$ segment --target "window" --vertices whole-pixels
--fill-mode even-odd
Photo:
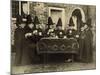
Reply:
[[[22,1],[24,2],[21,2],[21,14],[24,19],[28,13],[28,6],[26,1]]]
[[[16,18],[17,13],[18,14],[22,15],[23,18],[25,18],[28,13],[29,15],[29,2],[25,1],[12,1],[12,18]]]
[[[62,20],[62,29],[66,28],[65,27],[65,9],[63,8],[51,7],[49,7],[49,17],[50,15],[52,19],[55,24],[56,25],[58,21],[59,18],[63,19]]]
[[[17,1],[12,1],[12,17],[15,18],[18,13],[19,15],[19,2]]]

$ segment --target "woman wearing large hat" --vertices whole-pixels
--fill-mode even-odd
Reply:
[[[34,22],[33,21],[35,28],[33,32],[34,35],[39,35],[39,33],[37,33],[42,31],[40,24],[41,25],[39,20],[37,15],[36,17],[35,15]],[[40,36],[41,36],[41,35],[40,34]]]
[[[62,31],[62,22],[61,18],[59,18],[56,26],[55,34],[57,38],[64,38],[65,33],[63,29]]]
[[[23,20],[21,15],[17,15],[16,18],[16,24],[17,28],[15,29],[14,38],[14,43],[16,52],[15,61],[15,65],[21,65],[22,58],[22,54],[24,46],[25,39],[24,34],[25,36],[25,29],[24,31],[25,22]]]
[[[34,39],[35,41],[34,37],[33,32],[35,28],[34,23],[33,25],[33,20],[31,16],[32,15],[28,15],[26,18],[26,22],[25,31],[25,36],[24,34],[25,38],[25,41],[24,46],[25,44],[24,48],[22,61],[22,65],[29,65],[34,63],[35,55],[35,47],[36,45]]]
[[[69,22],[68,26],[69,24],[69,28],[66,32],[67,37],[70,38],[76,38],[78,36],[77,33],[77,32],[74,27],[75,25],[72,18],[74,17],[71,17],[69,21]],[[76,37],[76,35],[77,35],[77,36]]]
[[[39,25],[40,23],[39,18],[38,20],[38,16],[35,16],[34,20],[33,24],[34,22],[34,25]]]
[[[46,25],[49,27],[47,28],[51,28],[54,24],[51,17],[48,17],[48,23]]]
[[[34,20],[33,24],[34,22],[35,28],[33,31],[33,34],[35,38],[35,43],[37,43],[43,36],[43,32],[40,25],[41,25],[39,20],[37,16],[35,16]]]
[[[27,14],[26,21],[25,31],[26,35],[25,33],[25,38],[30,38],[32,36],[32,32],[34,28],[34,26],[32,18],[30,14],[28,16]]]
[[[90,28],[91,28],[91,19],[88,19],[86,23],[85,22],[83,26],[82,26],[79,40],[79,45],[80,55],[80,59],[83,63],[84,62],[88,63],[93,61],[93,52],[92,43],[93,37],[92,39],[93,35],[92,32]]]
[[[25,26],[26,30],[26,33],[32,30],[33,30],[34,26],[32,17],[29,13],[29,15],[27,15],[26,20],[26,28]]]
[[[37,15],[36,17],[35,15],[34,22],[33,23],[35,27],[32,33],[33,33],[34,39],[34,43],[37,44],[37,43],[43,36],[43,31],[42,31],[40,22]],[[34,62],[39,62],[40,60],[40,56],[37,54],[36,45],[34,49],[35,49],[35,55]]]
[[[48,17],[48,23],[46,25],[45,33],[45,37],[52,37],[54,34],[54,24],[51,17]]]

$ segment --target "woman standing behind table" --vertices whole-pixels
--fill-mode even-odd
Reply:
[[[81,29],[81,32],[79,40],[79,45],[80,55],[80,59],[83,63],[84,62],[88,63],[93,61],[93,56],[92,43],[92,35],[93,37],[92,32],[90,28],[91,28],[91,19],[88,19],[86,24],[85,22],[84,25]]]
[[[54,30],[56,38],[64,38],[65,36],[65,32],[62,28],[62,22],[61,18],[59,18],[57,23],[55,31]]]
[[[46,25],[46,28],[44,33],[44,37],[53,37],[54,35],[54,24],[51,17],[48,17],[48,21]]]
[[[33,63],[35,53],[34,52],[35,48],[34,37],[32,33],[34,29],[34,27],[31,15],[28,15],[26,19],[27,19],[25,29],[25,33],[24,37],[25,37],[24,49],[22,59],[22,65],[29,65]]]
[[[34,42],[37,43],[43,36],[43,32],[40,26],[41,26],[40,22],[37,16],[35,16],[34,21],[34,25],[35,27],[33,31],[34,39],[35,39]]]
[[[74,17],[72,16],[69,21],[69,25],[68,23],[69,27],[69,28],[66,32],[66,34],[68,38],[77,38],[78,34],[77,36],[77,30],[75,29],[75,25],[72,18]]]

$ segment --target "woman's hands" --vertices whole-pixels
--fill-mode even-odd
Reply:
[[[26,39],[28,36],[32,36],[32,33],[26,33],[25,36]]]

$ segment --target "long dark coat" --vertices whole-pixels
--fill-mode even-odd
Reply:
[[[20,28],[17,28],[15,31],[14,38],[15,50],[16,50],[15,63],[16,65],[20,65],[21,64],[22,56],[23,49],[25,40],[24,33],[25,35],[24,29]]]
[[[82,32],[81,31],[79,42],[79,43],[80,57],[81,61],[86,62],[91,62],[93,60],[93,56],[92,43],[92,33],[90,29],[88,29],[86,30]]]
[[[29,65],[33,63],[35,52],[35,46],[34,39],[33,35],[31,36],[27,36],[29,37],[25,38],[24,48],[22,57],[22,61],[21,64],[24,65]],[[25,27],[25,34],[30,33],[34,32],[33,31],[33,29],[28,28],[30,27]],[[24,34],[24,36],[25,36],[25,35]]]

